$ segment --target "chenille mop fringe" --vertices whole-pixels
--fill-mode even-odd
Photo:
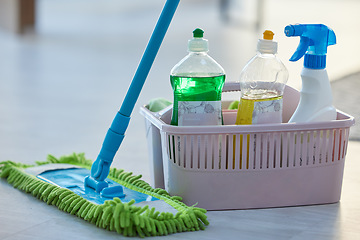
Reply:
[[[127,203],[122,203],[118,197],[107,201],[101,205],[95,204],[85,199],[68,189],[53,185],[25,172],[24,169],[35,166],[33,165],[27,165],[10,161],[0,162],[0,176],[7,179],[8,183],[12,184],[16,188],[31,194],[49,205],[53,205],[64,211],[81,218],[89,222],[94,224],[98,227],[117,232],[125,236],[138,236],[142,237],[155,236],[160,236],[180,232],[203,230],[209,223],[205,214],[206,210],[192,206],[190,207],[181,202],[181,197],[175,196],[170,196],[164,189],[154,189],[147,183],[140,179],[141,175],[135,176],[130,172],[125,172],[112,167],[108,176],[112,180],[126,187],[155,197],[164,201],[168,204],[172,206],[178,211],[176,215],[166,212],[160,212],[147,206],[139,207],[133,205],[135,201],[133,200]],[[36,166],[53,163],[66,163],[90,169],[92,161],[85,159],[84,154],[74,154],[68,156],[63,156],[58,159],[51,155],[48,156],[47,161],[43,162],[36,162]]]

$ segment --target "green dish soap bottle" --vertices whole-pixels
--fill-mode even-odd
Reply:
[[[215,60],[208,55],[208,40],[203,38],[204,31],[198,28],[193,31],[193,38],[188,41],[188,52],[190,53],[172,68],[170,76],[171,85],[174,92],[174,100],[171,124],[178,126],[222,125],[222,117],[221,100],[222,90],[225,80],[225,71]]]

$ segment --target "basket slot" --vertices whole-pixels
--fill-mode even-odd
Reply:
[[[341,146],[342,146],[341,153],[341,158],[343,159],[345,158],[347,145],[348,139],[349,128],[345,128],[347,129],[343,129],[342,133],[343,133],[342,137]]]
[[[293,167],[297,167],[302,165],[302,160],[300,155],[301,147],[303,139],[303,133],[301,132],[296,132],[295,135],[295,152],[293,162]]]
[[[339,129],[335,129],[334,132],[334,137],[333,154],[332,161],[340,160],[340,152],[339,148],[341,148],[340,143],[340,138],[341,130]]]
[[[200,137],[204,140],[203,143],[204,145],[201,147],[204,149],[200,150],[204,152],[204,157],[202,161],[204,162],[204,169],[214,169],[215,154],[216,155],[218,156],[219,152],[218,147],[217,148],[217,153],[214,152],[215,146],[218,146],[219,142],[217,141],[215,141],[215,135],[203,135]]]
[[[329,131],[325,130],[320,130],[319,135],[319,145],[315,145],[315,148],[319,148],[320,152],[319,158],[319,162],[316,162],[316,165],[321,164],[326,164],[327,160],[328,150],[329,135]]]
[[[221,149],[221,144],[222,144],[221,140],[221,136],[219,135],[212,135],[213,150],[213,162],[212,169],[219,169],[220,167],[220,155],[221,153],[219,149]]]
[[[197,168],[201,167],[199,165],[199,141],[200,141],[198,137],[200,136],[195,135],[192,143],[193,150],[192,159],[192,168]]]
[[[335,133],[334,130],[328,130],[327,133],[327,149],[326,158],[326,162],[329,163],[333,162],[333,157],[334,137]]]
[[[249,141],[249,145],[248,160],[249,165],[248,166],[249,169],[255,169],[255,155],[256,147],[255,138],[255,134],[249,134],[248,137]]]
[[[198,161],[197,163],[198,169],[202,170],[205,169],[205,150],[204,137],[203,135],[199,135],[198,138]]]
[[[351,129],[347,128],[346,141],[344,153],[344,158],[347,152],[348,143],[350,130]]]
[[[315,153],[316,155],[315,150],[314,144],[315,136],[315,131],[310,131],[308,137],[309,135],[309,143],[307,149],[308,156],[307,159],[307,165],[313,165],[315,161]]]
[[[268,143],[268,160],[267,158],[268,164],[268,168],[275,168],[275,148],[274,135],[273,133],[269,133],[268,135],[267,133]]]
[[[212,149],[211,135],[206,135],[204,136],[205,142],[204,140],[205,148],[205,169],[211,169],[213,164]]]
[[[194,136],[192,135],[186,135],[185,142],[186,140],[185,147],[186,145],[185,158],[184,163],[185,163],[184,167],[187,168],[193,168],[193,148]]]
[[[268,141],[267,139],[268,135],[266,134],[261,134],[261,160],[260,164],[261,168],[268,168],[269,163],[268,162]]]
[[[302,138],[301,146],[300,159],[300,166],[305,166],[309,164],[308,149],[308,147],[310,139],[309,140],[310,133],[308,132],[303,132],[302,135],[301,140]]]
[[[289,142],[288,149],[289,147],[288,154],[288,163],[287,167],[291,168],[294,167],[295,167],[295,150],[296,142],[295,134],[294,132],[290,132],[288,138]]]
[[[232,154],[229,154],[229,159],[231,159],[230,155],[232,155],[232,160],[233,158],[232,164],[229,165],[229,169],[234,169],[238,170],[239,169],[248,169],[249,167],[249,159],[250,135],[241,134],[237,134],[232,136],[232,142],[234,142],[230,145],[233,146],[232,153]]]
[[[281,151],[280,164],[281,168],[285,168],[288,167],[288,149],[289,151],[288,144],[289,146],[288,137],[288,133],[280,133],[281,139],[281,145],[280,143]]]
[[[166,145],[167,155],[170,161],[171,161],[172,157],[172,154],[171,149],[172,149],[170,145],[170,137],[171,136],[167,135],[166,140]]]
[[[312,147],[314,152],[313,163],[313,165],[318,165],[320,163],[321,159],[321,150],[320,145],[321,147],[320,135],[320,131],[314,131],[314,143]]]
[[[200,149],[199,154],[198,165],[198,169],[204,170],[205,168],[206,170],[206,150],[205,137],[204,135],[200,135],[200,142],[199,151]]]
[[[178,136],[174,135],[173,137],[174,153],[173,152],[174,159],[174,163],[179,165],[178,162],[179,164],[179,160],[180,142]]]
[[[322,131],[321,132],[321,137],[320,135],[321,143],[321,149],[320,162],[318,163],[322,164],[326,164],[327,160],[327,151],[328,145],[327,147],[328,143],[328,131],[324,130]]]
[[[345,157],[344,151],[345,149],[346,139],[345,141],[347,129],[340,129],[339,132],[340,130],[339,136],[340,134],[339,145],[339,155],[338,159],[339,161]]]
[[[236,138],[236,136],[232,135],[228,135],[227,138],[228,145],[227,146],[227,150],[226,165],[226,169],[233,169],[234,157],[234,150],[235,152],[234,143],[234,138]]]
[[[345,128],[347,129],[343,129],[343,136],[342,140],[343,138],[342,145],[342,159],[344,159],[346,155],[347,150],[347,146],[349,135],[350,128]]]
[[[240,169],[242,158],[241,160],[242,151],[243,153],[242,143],[242,139],[241,141],[239,140],[243,137],[238,134],[236,136],[235,145],[233,145],[235,149],[235,161],[233,163],[232,169]]]
[[[274,148],[275,151],[274,156],[274,168],[277,169],[281,168],[281,136],[280,134],[275,132],[276,133],[273,133]]]
[[[203,170],[207,168],[207,135],[201,135],[200,138],[200,145],[199,150],[200,155],[199,160],[199,169]]]
[[[326,164],[327,162],[328,146],[328,136],[329,132],[325,130],[324,129],[322,136],[321,135],[322,141],[322,149],[321,164]]]
[[[167,141],[168,151],[168,155],[170,160],[175,163],[174,156],[174,136],[172,135],[168,135]]]
[[[168,135],[167,141],[168,150],[168,154],[170,161],[179,166],[183,166],[185,165],[184,160],[186,150],[185,143],[185,137],[182,135]]]
[[[219,142],[217,141],[215,141],[215,137],[214,135],[210,135],[210,149],[208,151],[209,155],[208,155],[210,159],[210,163],[209,167],[210,169],[214,169],[215,167],[215,156],[218,156],[219,150],[218,152],[218,148],[216,152],[215,150],[215,146],[218,146]],[[217,166],[216,168],[218,168]]]
[[[255,153],[255,157],[254,161],[255,167],[254,169],[261,169],[261,134],[255,134],[255,150],[256,148]]]
[[[288,152],[289,134],[287,133],[282,133],[281,136],[281,153],[280,164],[281,168],[284,168],[288,167]]]
[[[249,160],[248,156],[249,152],[249,135],[242,134],[241,136],[240,134],[241,144],[240,142],[241,146],[240,144],[241,149],[240,154],[241,154],[240,159],[240,169],[248,169],[249,165]]]
[[[186,151],[185,146],[185,137],[182,135],[178,136],[177,135],[178,141],[178,145],[177,143],[178,147],[179,154],[178,161],[179,159],[178,164],[180,166],[184,166],[185,164],[184,156]]]
[[[275,132],[276,133],[272,133],[273,137],[274,145],[274,152],[273,157],[274,155],[274,161],[273,165],[274,169],[279,169],[281,166],[281,135],[279,133]]]
[[[228,149],[227,138],[228,138],[226,134],[222,134],[220,137],[221,141],[221,153],[220,169],[227,169],[227,163],[228,159],[227,156]]]

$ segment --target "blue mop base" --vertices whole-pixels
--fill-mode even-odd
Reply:
[[[64,169],[50,170],[37,175],[37,177],[45,181],[60,187],[66,188],[72,191],[82,197],[94,203],[99,204],[103,204],[107,200],[111,200],[114,196],[103,194],[101,194],[94,189],[90,187],[85,187],[84,181],[87,176],[90,176],[90,170],[82,168],[72,168],[68,169]],[[133,198],[136,203],[147,201],[155,201],[159,199],[149,195],[132,190],[121,185],[107,178],[105,181],[109,188],[118,188],[122,187],[125,196],[119,199],[124,203],[130,202]]]

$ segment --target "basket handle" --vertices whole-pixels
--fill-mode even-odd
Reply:
[[[241,91],[240,84],[239,82],[225,82],[225,83],[223,87],[222,92],[228,92]]]

